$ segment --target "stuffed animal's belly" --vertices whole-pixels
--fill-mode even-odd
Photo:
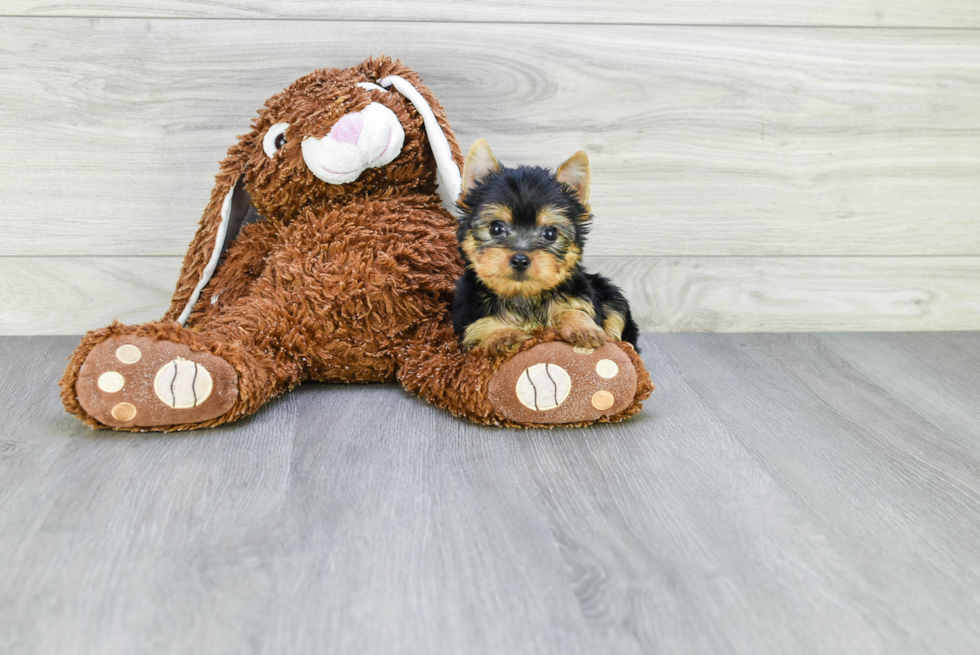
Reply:
[[[334,211],[323,214],[308,213],[275,232],[260,226],[247,226],[198,303],[204,313],[192,315],[192,326],[206,331],[211,324],[227,331],[260,330],[273,348],[296,357],[312,380],[373,382],[393,379],[398,348],[420,322],[444,319],[460,267],[452,227],[438,214],[439,223],[428,222],[415,213],[404,224],[395,212],[385,215],[383,204],[360,209],[358,221]],[[262,248],[255,248],[252,239],[260,241]],[[356,207],[344,207],[343,212],[355,211]]]

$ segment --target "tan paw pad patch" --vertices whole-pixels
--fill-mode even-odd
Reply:
[[[601,359],[596,364],[595,368],[596,372],[600,377],[608,379],[614,378],[618,374],[619,368],[615,362],[609,359]]]
[[[130,403],[123,402],[115,405],[111,411],[112,416],[116,419],[123,422],[128,422],[134,419],[137,414],[137,410],[135,406]]]
[[[99,376],[97,383],[98,388],[102,391],[108,393],[114,393],[119,391],[125,386],[125,378],[119,373],[115,371],[107,371]]]
[[[609,391],[601,390],[592,395],[591,402],[592,406],[601,411],[609,409],[615,402],[615,397]]]
[[[142,353],[138,347],[132,344],[124,344],[116,349],[115,356],[121,363],[128,364],[136,363],[141,358]]]

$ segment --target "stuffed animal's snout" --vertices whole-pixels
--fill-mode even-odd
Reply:
[[[306,137],[301,144],[303,158],[307,166],[316,177],[329,184],[342,184],[353,182],[365,170],[386,165],[396,158],[404,145],[405,131],[394,112],[381,103],[372,103],[362,110],[343,115],[327,135],[319,139]]]

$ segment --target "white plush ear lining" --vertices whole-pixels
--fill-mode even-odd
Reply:
[[[388,93],[389,91],[383,87],[371,82],[361,82],[357,84],[357,86],[368,90],[378,90],[383,92]]]
[[[447,194],[454,202],[459,198],[461,190],[461,174],[453,159],[451,148],[443,130],[427,101],[410,82],[399,76],[392,75],[378,81],[382,87],[393,87],[412,103],[423,119],[430,146]]]
[[[185,324],[202,291],[213,275],[220,260],[231,217],[233,200],[236,188],[240,185],[238,179],[226,195],[223,201],[220,214],[221,220],[215,238],[215,244],[210,258],[202,273],[201,277],[190,296],[187,303],[176,321],[182,328]]]

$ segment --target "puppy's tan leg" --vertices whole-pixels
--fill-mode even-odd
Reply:
[[[606,340],[606,335],[594,320],[595,313],[591,303],[576,297],[554,302],[550,308],[549,315],[549,324],[557,330],[562,339],[576,346],[587,348],[596,348],[602,346]]]
[[[492,354],[500,355],[516,350],[529,336],[514,323],[506,318],[492,316],[480,319],[469,325],[465,332],[463,342],[464,347],[469,348],[482,347]]]
[[[586,348],[598,348],[606,342],[606,335],[591,316],[581,310],[571,310],[556,314],[554,324],[561,338],[575,346]]]
[[[626,323],[626,319],[621,313],[613,311],[608,311],[603,326],[603,331],[610,340],[618,341],[622,340],[622,336]]]

